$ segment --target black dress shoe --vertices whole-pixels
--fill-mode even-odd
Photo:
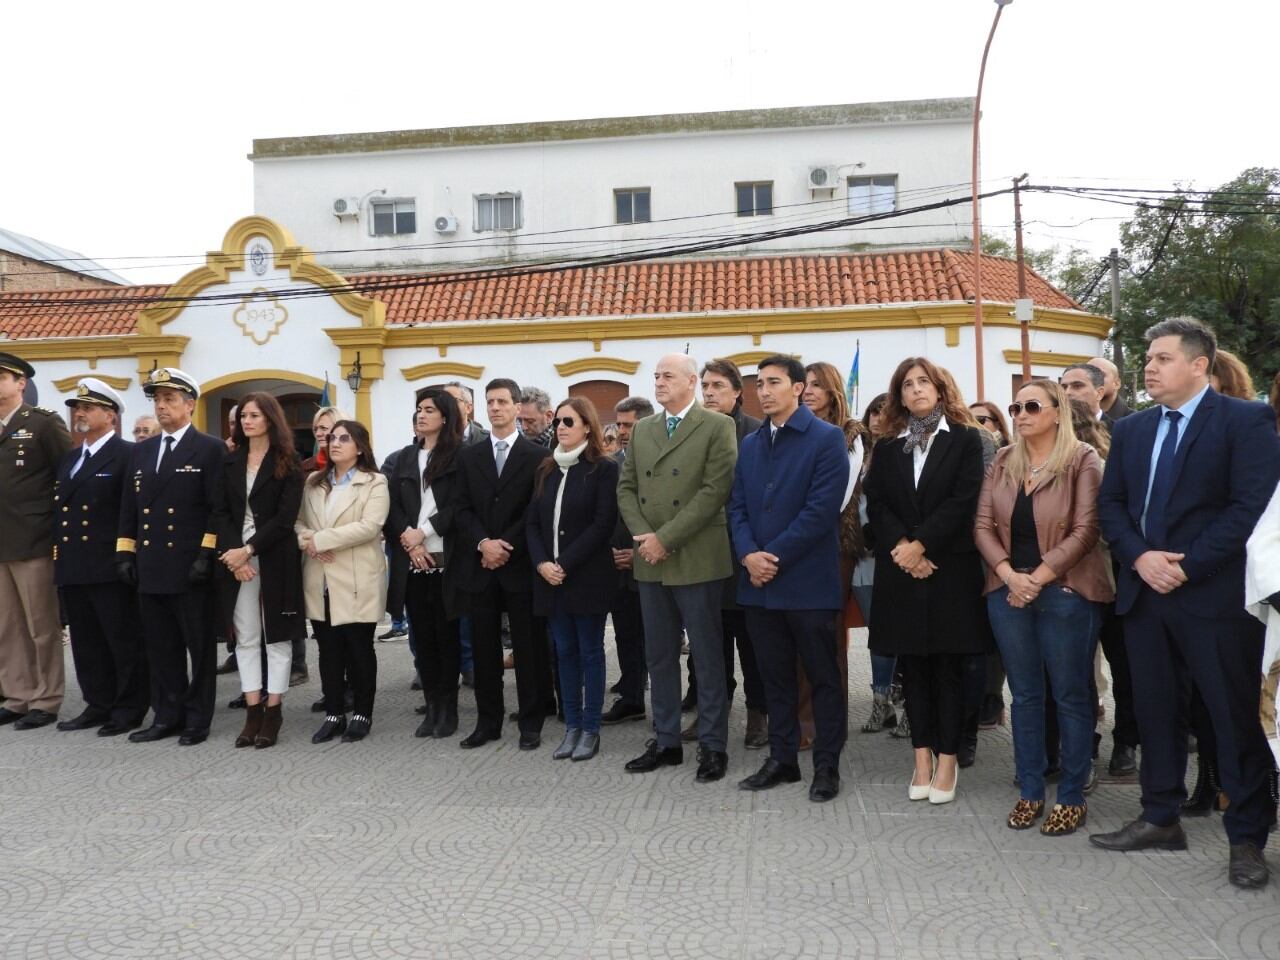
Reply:
[[[180,746],[189,746],[201,744],[207,740],[209,731],[193,728],[189,728],[182,731],[178,741]]]
[[[518,745],[519,749],[523,751],[530,751],[538,749],[541,744],[540,734],[532,732],[521,732]]]
[[[787,784],[800,782],[802,778],[798,766],[789,764],[783,764],[769,757],[758,771],[739,782],[739,789],[750,791],[760,791],[770,789],[781,784]]]
[[[86,708],[83,712],[73,719],[59,722],[56,727],[60,731],[78,731],[98,727],[104,724],[110,719],[109,715],[91,708]]]
[[[322,725],[312,737],[312,744],[319,744],[331,741],[336,736],[345,732],[347,728],[347,720],[345,714],[336,716],[326,716]]]
[[[113,720],[109,720],[98,729],[97,734],[100,737],[110,737],[117,736],[136,729],[139,725],[138,723],[121,723]]]
[[[138,743],[155,742],[176,735],[178,731],[177,726],[170,726],[154,723],[149,727],[130,734],[128,738],[130,742]]]
[[[414,735],[417,738],[429,738],[433,737],[435,724],[434,723],[434,717],[426,716],[420,723],[416,729]]]
[[[681,712],[689,712],[696,708],[697,702],[696,689],[690,688],[685,694],[681,702]]]
[[[323,713],[325,710],[325,701],[322,695],[322,697],[313,702],[310,707],[310,712],[317,713]]]
[[[228,703],[228,709],[246,709],[247,703],[244,693],[241,694]]]
[[[1125,778],[1137,776],[1136,749],[1132,747],[1116,743],[1108,767],[1108,775],[1112,778]]]
[[[459,742],[459,746],[464,749],[471,749],[479,747],[489,742],[499,740],[500,734],[496,732],[477,727],[472,733]]]
[[[0,707],[0,726],[14,723],[25,715],[6,708]]]
[[[1269,882],[1269,870],[1261,850],[1248,842],[1231,846],[1228,875],[1230,883],[1235,886],[1248,889],[1261,888]]]
[[[1186,836],[1179,822],[1166,826],[1158,826],[1139,819],[1131,822],[1118,831],[1107,834],[1094,834],[1089,837],[1090,843],[1103,849],[1126,852],[1148,849],[1179,851],[1186,849]]]
[[[226,657],[224,661],[216,668],[216,675],[224,675],[236,673],[238,669],[236,654],[232,653]]]
[[[1208,815],[1215,807],[1220,789],[1216,765],[1205,758],[1202,753],[1197,753],[1197,778],[1194,787],[1186,800],[1180,804],[1180,813],[1185,816],[1202,817]]]
[[[43,710],[33,709],[16,721],[14,725],[14,730],[26,730],[40,728],[53,723],[57,720],[57,715]]]
[[[957,752],[957,766],[961,768],[968,768],[973,766],[976,760],[976,755],[977,743],[976,736],[971,738],[967,736],[962,739]]]
[[[827,802],[837,797],[840,790],[840,778],[836,767],[824,766],[816,769],[809,793],[809,799],[813,802]]]
[[[629,721],[636,721],[645,719],[645,707],[627,703],[621,699],[617,699],[601,717],[601,724],[606,725],[611,725]]]
[[[728,756],[726,752],[701,749],[700,754],[700,760],[695,777],[696,781],[702,783],[714,782],[723,779],[727,771]]]
[[[645,753],[625,764],[625,771],[630,772],[651,772],[663,766],[673,766],[683,764],[683,749],[679,746],[663,748],[659,746],[656,740],[649,740],[646,745]]]
[[[341,742],[346,743],[362,741],[369,733],[371,728],[371,719],[356,713],[351,719],[346,731],[341,738]]]

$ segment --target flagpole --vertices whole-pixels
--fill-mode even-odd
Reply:
[[[856,418],[860,405],[860,368],[858,379],[855,383],[855,406],[854,415]],[[856,347],[855,356],[859,357],[859,365],[860,363],[860,338],[856,340]]]

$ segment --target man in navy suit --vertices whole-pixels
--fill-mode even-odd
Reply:
[[[145,656],[140,640],[135,592],[116,577],[114,557],[123,487],[133,445],[116,434],[123,405],[118,393],[98,378],[83,378],[66,404],[72,409],[73,435],[82,442],[68,453],[59,466],[55,486],[55,582],[60,588],[71,636],[70,643],[78,681],[86,705],[80,716],[58,723],[58,730],[69,731],[98,728],[98,736],[115,736],[139,726],[148,709],[149,695]]]
[[[226,449],[221,440],[196,430],[190,420],[200,393],[196,380],[177,368],[161,368],[152,372],[143,392],[152,399],[161,433],[133,446],[121,506],[115,566],[122,581],[138,589],[140,614],[149,662],[154,713],[152,727],[129,734],[130,742],[153,742],[178,734],[180,745],[189,746],[205,742],[212,721],[217,663],[211,582],[217,543],[217,510],[222,508],[221,476]]]
[[[745,608],[747,626],[764,684],[768,716],[770,755],[758,772],[740,782],[742,790],[763,790],[802,779],[798,764],[799,745],[797,655],[811,684],[816,734],[813,752],[814,776],[809,799],[819,803],[839,795],[839,759],[845,736],[845,703],[838,670],[835,622],[842,605],[838,537],[840,512],[850,468],[843,430],[818,419],[800,400],[805,387],[804,367],[793,357],[777,355],[759,362],[756,386],[767,422],[743,439],[728,508],[732,544],[740,567],[738,601]]]
[[[1229,882],[1240,887],[1263,887],[1269,876],[1263,853],[1273,812],[1269,784],[1272,762],[1258,719],[1263,628],[1244,608],[1246,542],[1280,480],[1280,443],[1269,407],[1220,395],[1208,385],[1217,345],[1213,332],[1196,320],[1177,317],[1147,330],[1146,390],[1160,405],[1117,422],[1099,501],[1101,528],[1118,563],[1117,613],[1125,617],[1125,640],[1132,668],[1135,708],[1142,747],[1142,816],[1115,833],[1092,835],[1092,844],[1110,850],[1186,849],[1178,810],[1185,796],[1189,685],[1193,678],[1213,719],[1223,787],[1231,801],[1223,819],[1230,843]]]

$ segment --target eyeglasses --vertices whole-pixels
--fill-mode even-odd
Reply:
[[[570,416],[566,416],[562,418],[558,417],[552,420],[552,424],[553,428],[557,428],[561,425],[571,429],[575,427],[576,421],[574,417]]]
[[[1011,417],[1016,417],[1024,411],[1033,416],[1037,415],[1046,409],[1046,405],[1037,400],[1032,399],[1025,402],[1014,402],[1009,405],[1008,410]]]
[[[986,425],[994,423],[994,418],[989,415],[976,414],[974,419],[981,425]]]
[[[331,445],[333,444],[354,443],[354,441],[352,437],[348,435],[330,434],[328,440]]]

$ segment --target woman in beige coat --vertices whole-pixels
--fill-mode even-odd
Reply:
[[[343,742],[361,741],[369,732],[376,684],[376,658],[373,647],[374,632],[386,602],[386,560],[380,536],[390,508],[386,478],[378,471],[366,429],[354,420],[341,420],[334,425],[327,440],[328,468],[310,475],[304,489],[302,506],[295,526],[299,547],[304,552],[303,571],[306,616],[311,620],[318,647],[325,712],[324,723],[312,738],[313,743],[325,743],[341,733]],[[348,726],[344,705],[344,678],[349,678],[354,695],[354,713]]]

